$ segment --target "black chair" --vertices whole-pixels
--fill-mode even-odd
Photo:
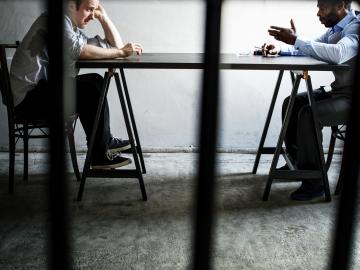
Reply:
[[[337,139],[339,139],[343,141],[345,140],[345,136],[346,130],[345,125],[340,125],[338,126],[333,126],[331,127],[332,131],[330,141],[328,153],[325,166],[326,166],[326,170],[328,171],[329,167],[330,167],[334,151],[336,140]],[[339,176],[335,192],[335,195],[339,195],[341,192],[343,185],[343,168],[344,160],[342,160],[341,167],[339,174]]]
[[[49,138],[49,134],[48,131],[49,125],[47,121],[43,119],[27,119],[16,116],[14,108],[9,73],[7,63],[6,50],[11,48],[16,49],[19,44],[17,41],[17,44],[0,44],[0,88],[3,102],[7,109],[9,136],[9,192],[11,195],[14,191],[14,186],[15,152],[16,144],[20,138],[23,140],[24,148],[24,170],[23,177],[24,181],[28,181],[28,143],[29,139]],[[65,131],[68,137],[69,145],[74,172],[78,181],[81,180],[77,162],[74,138],[74,132],[78,116],[76,113],[67,118],[65,125]],[[35,131],[39,131],[38,135],[33,134]]]

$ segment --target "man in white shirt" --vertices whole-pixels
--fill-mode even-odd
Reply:
[[[272,26],[267,32],[276,39],[289,45],[279,47],[273,44],[263,44],[263,55],[307,55],[326,62],[337,64],[347,63],[352,67],[350,71],[333,72],[336,80],[331,84],[331,90],[327,91],[322,87],[314,91],[314,98],[316,102],[317,114],[320,127],[327,126],[334,126],[347,123],[350,110],[356,58],[359,45],[359,33],[360,21],[356,11],[349,9],[352,1],[346,0],[318,0],[318,16],[321,23],[330,29],[316,40],[309,40],[297,35],[294,23],[291,19],[291,28]],[[299,93],[296,99],[285,138],[286,150],[299,169],[320,169],[320,164],[316,155],[316,138],[315,131],[312,125],[312,116],[308,102],[307,93]],[[320,179],[302,180],[302,186],[290,195],[293,200],[310,200],[324,194],[323,184]],[[282,115],[283,119],[289,101],[289,96],[283,103]],[[287,165],[278,169],[288,169]]]
[[[76,76],[79,71],[74,68],[74,64],[77,59],[110,59],[120,57],[128,57],[134,53],[141,54],[143,49],[139,43],[129,43],[124,46],[119,33],[104,9],[98,0],[68,0],[67,11],[64,20],[65,54],[69,59],[71,64],[70,68],[72,75],[76,77],[76,86],[77,110],[88,142],[90,138],[100,96],[100,92],[104,78],[98,74],[85,74]],[[21,43],[14,56],[10,69],[11,82],[14,99],[15,112],[18,116],[46,119],[52,109],[48,79],[48,65],[49,61],[47,47],[47,16],[45,12],[35,21]],[[92,168],[115,168],[129,164],[132,161],[117,154],[130,148],[129,141],[112,137],[110,132],[108,103],[105,99],[103,110],[101,114],[95,139],[92,162]],[[93,38],[89,38],[79,29],[84,29],[90,21],[96,19],[102,26],[105,36],[104,40],[97,35]]]

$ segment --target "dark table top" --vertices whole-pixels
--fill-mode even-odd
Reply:
[[[145,53],[140,56],[132,56],[128,58],[121,59],[101,60],[80,60],[76,62],[76,68],[126,68],[149,69],[203,69],[204,67],[203,58],[204,60],[204,54],[200,53]],[[325,71],[330,71],[349,70],[349,65],[334,65],[324,62],[316,60],[310,57],[296,56],[289,56],[267,57],[250,55],[248,56],[237,56],[234,54],[220,54],[220,69],[247,70],[302,70]]]

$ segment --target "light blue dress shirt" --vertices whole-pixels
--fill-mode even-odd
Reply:
[[[349,71],[334,72],[335,80],[331,85],[334,94],[340,94],[340,89],[342,94],[350,94],[352,88],[354,72],[359,43],[359,33],[360,23],[359,16],[355,14],[355,10],[350,10],[346,16],[332,28],[329,28],[327,32],[314,40],[309,40],[298,36],[294,45],[295,46],[282,46],[281,49],[280,55],[309,56],[319,60],[334,64],[343,64],[343,63],[351,65],[351,70]]]

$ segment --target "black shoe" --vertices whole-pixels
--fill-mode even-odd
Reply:
[[[291,197],[292,200],[301,201],[308,201],[313,199],[317,197],[320,197],[324,195],[324,190],[323,186],[314,187],[305,183],[303,183],[296,191],[292,192],[290,197]]]
[[[109,155],[105,155],[105,156],[103,159],[92,162],[92,169],[113,169],[127,165],[131,163],[131,159],[125,158],[118,155],[117,155],[114,157],[113,157]]]
[[[131,148],[131,145],[129,141],[128,140],[124,140],[117,138],[111,137],[108,144],[108,150],[107,152],[111,154],[115,154],[126,150]]]

